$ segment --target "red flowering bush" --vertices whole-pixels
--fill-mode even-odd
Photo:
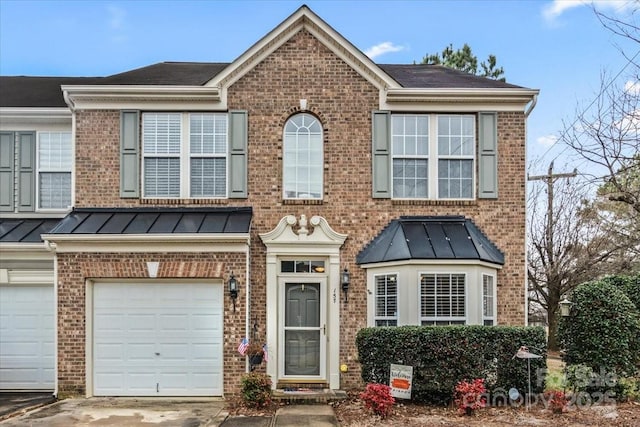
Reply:
[[[568,400],[564,392],[555,390],[556,391],[549,391],[544,394],[545,398],[548,403],[550,409],[555,413],[561,413],[567,411],[567,406]]]
[[[384,418],[390,415],[393,406],[395,402],[394,398],[391,394],[391,389],[388,385],[374,383],[366,385],[366,390],[360,394],[360,398],[364,401],[365,406],[376,414]]]
[[[484,379],[477,378],[470,382],[466,381],[461,381],[456,384],[454,395],[454,401],[457,406],[460,413],[469,414],[469,415],[475,410],[486,406],[486,389],[484,383]]]

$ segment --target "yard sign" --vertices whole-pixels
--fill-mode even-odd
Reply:
[[[396,398],[407,399],[411,399],[411,394],[413,370],[413,366],[390,364],[390,379],[391,395]]]

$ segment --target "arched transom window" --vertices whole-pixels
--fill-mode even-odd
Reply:
[[[283,157],[283,195],[285,199],[322,199],[323,191],[323,138],[321,125],[317,118],[309,114],[301,113],[293,116],[286,122],[284,130]]]

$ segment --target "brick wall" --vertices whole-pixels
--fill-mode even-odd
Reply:
[[[241,288],[236,304],[236,313],[233,310],[226,283],[229,271],[233,271],[240,283],[246,283],[246,262],[244,253],[215,253],[183,254],[151,253],[147,254],[131,253],[88,253],[76,254],[62,253],[57,255],[58,263],[58,369],[59,392],[62,395],[84,395],[86,391],[85,376],[86,367],[85,360],[86,313],[85,306],[87,279],[120,279],[133,281],[149,279],[146,261],[159,261],[158,278],[183,280],[197,278],[222,280],[224,293],[223,335],[224,373],[223,381],[225,390],[238,390],[240,377],[245,370],[245,358],[237,354],[237,345],[245,334],[245,288]]]
[[[249,199],[214,202],[236,206],[252,206],[254,210],[251,239],[251,321],[257,320],[262,337],[266,318],[265,251],[258,234],[272,230],[284,215],[322,215],[336,231],[349,236],[342,249],[341,263],[351,271],[351,285],[348,304],[341,305],[341,361],[348,362],[356,359],[355,333],[366,324],[366,272],[354,264],[356,254],[393,219],[401,215],[462,215],[472,218],[476,224],[505,254],[505,267],[498,272],[498,323],[516,325],[524,324],[525,148],[525,126],[523,113],[498,113],[499,157],[499,199],[466,202],[398,201],[371,198],[371,111],[378,108],[379,91],[305,31],[301,31],[228,89],[228,109],[245,109],[249,115]],[[77,176],[76,207],[137,206],[140,201],[119,199],[119,111],[79,111],[77,115]],[[300,108],[300,99],[307,99],[309,112],[320,118],[324,131],[324,196],[322,202],[282,201],[282,134],[285,121]],[[76,307],[83,307],[84,277],[68,265],[75,257],[62,254],[62,258],[67,264],[61,272],[61,289],[66,297],[60,302],[71,306],[62,308],[66,317],[61,318],[61,347],[72,346],[61,357],[61,384],[71,387],[84,383],[73,375],[84,376],[84,342],[74,342],[73,336],[83,335],[84,313]],[[237,391],[237,375],[244,371],[244,363],[225,343],[225,391]],[[244,331],[244,315],[229,317],[225,313],[225,334],[234,346]],[[344,388],[360,384],[357,363],[350,362],[350,372],[342,376]],[[192,255],[171,255],[172,260],[191,260]],[[177,204],[158,201],[155,205],[175,206]],[[242,313],[245,306],[239,305],[237,313]],[[106,255],[94,255],[97,262]],[[138,262],[146,257],[136,256]],[[234,272],[245,268],[234,267]]]

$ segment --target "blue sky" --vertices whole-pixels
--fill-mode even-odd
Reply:
[[[629,57],[637,53],[637,47],[603,28],[589,4],[581,0],[495,1],[267,1],[109,1],[103,0],[58,1],[0,0],[0,75],[76,76],[104,76],[163,61],[231,62],[298,8],[305,3],[325,21],[378,63],[418,63],[425,54],[438,52],[451,43],[456,48],[468,43],[480,60],[495,53],[509,82],[541,91],[538,103],[528,122],[528,140],[529,160],[540,159],[531,172],[546,171],[549,162],[557,156],[556,168],[584,166],[573,161],[561,144],[552,144],[564,121],[572,122],[577,104],[588,105],[598,91],[603,72],[625,79],[628,60],[619,51],[623,48]],[[597,1],[593,5],[604,13],[623,18],[629,13],[628,1]]]

